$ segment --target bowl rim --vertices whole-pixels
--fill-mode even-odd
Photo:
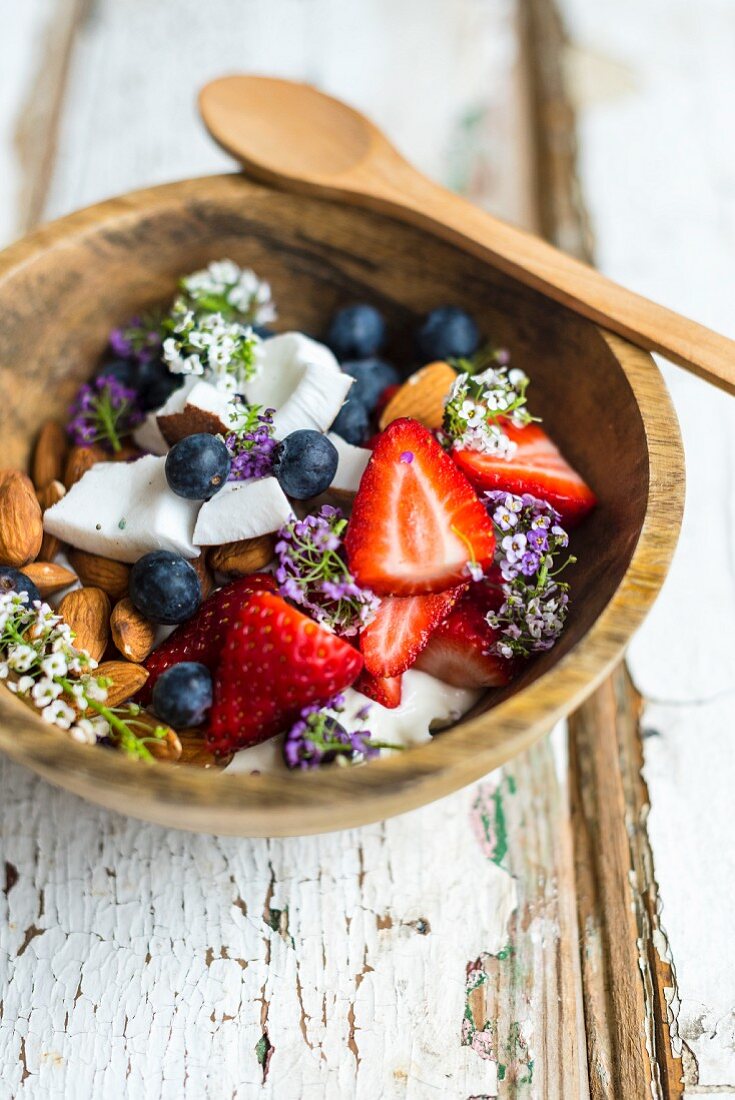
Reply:
[[[337,768],[317,773],[230,774],[185,767],[145,767],[118,754],[98,752],[65,738],[62,751],[40,719],[8,692],[0,692],[0,749],[54,783],[99,804],[150,821],[198,832],[252,836],[295,836],[356,826],[407,811],[473,782],[528,747],[591,694],[621,656],[632,635],[648,613],[665,578],[678,538],[684,505],[684,457],[677,418],[664,379],[650,354],[593,324],[623,370],[640,411],[648,455],[648,496],[644,520],[631,560],[615,592],[591,627],[567,653],[540,677],[487,712],[459,722],[440,737],[361,768]],[[0,253],[0,288],[20,270],[43,253],[56,250],[89,234],[184,199],[231,195],[244,186],[264,193],[275,189],[246,180],[240,172],[186,179],[129,192],[93,205],[41,226]],[[334,199],[305,199],[335,205]]]

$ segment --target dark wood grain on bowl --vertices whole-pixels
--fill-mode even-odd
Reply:
[[[172,184],[124,196],[44,227],[0,256],[0,437],[3,441],[3,465],[27,463],[35,434],[44,419],[60,415],[104,348],[108,329],[137,311],[169,299],[180,274],[225,256],[252,267],[272,282],[281,329],[296,328],[318,335],[336,305],[367,298],[383,309],[392,333],[394,358],[407,366],[414,355],[407,337],[421,312],[446,301],[461,304],[477,315],[487,336],[511,349],[514,362],[532,375],[531,406],[598,494],[600,505],[575,537],[574,606],[564,639],[503,693],[489,693],[469,717],[425,746],[363,768],[322,770],[319,775],[226,776],[186,768],[142,767],[115,755],[76,745],[53,733],[12,695],[0,692],[0,748],[53,781],[105,805],[166,824],[205,831],[249,835],[287,835],[347,827],[406,810],[472,781],[526,747],[592,690],[619,655],[652,602],[665,575],[678,532],[683,496],[683,465],[677,424],[662,379],[649,356],[517,283],[459,249],[394,220],[327,201],[287,195],[228,176]]]

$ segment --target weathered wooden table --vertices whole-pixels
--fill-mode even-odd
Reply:
[[[212,1097],[337,1098],[602,1097],[622,1100],[735,1093],[735,950],[731,927],[735,848],[729,824],[735,766],[730,744],[735,683],[732,658],[735,555],[732,541],[735,403],[667,368],[688,449],[689,499],[680,550],[660,602],[632,647],[629,662],[564,729],[476,787],[384,825],[306,840],[240,841],[167,832],[93,808],[0,760],[4,892],[0,893],[0,1097]],[[731,117],[735,98],[735,8],[718,1],[564,0],[559,14],[548,0],[353,0],[207,0],[5,0],[0,41],[0,237],[7,241],[38,221],[127,188],[228,166],[195,118],[194,89],[216,73],[249,69],[314,80],[366,109],[422,168],[581,255],[591,255],[612,276],[730,333],[735,196]],[[564,44],[558,14],[567,20],[572,44]]]

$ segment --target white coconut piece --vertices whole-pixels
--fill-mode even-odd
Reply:
[[[338,453],[338,467],[330,489],[347,493],[356,494],[363,474],[372,455],[371,450],[351,444],[343,439],[335,433],[330,432],[327,437],[334,445]]]
[[[214,434],[224,434],[232,428],[231,412],[233,411],[232,395],[221,390],[207,381],[198,380],[187,392],[179,409],[166,411],[170,401],[158,412],[156,419],[162,435],[171,445],[192,434],[203,432]]]
[[[202,504],[194,532],[194,544],[198,546],[220,545],[240,540],[253,538],[274,532],[286,522],[292,513],[292,508],[275,477],[239,482],[228,482],[212,499]]]
[[[124,562],[134,562],[145,553],[157,549],[171,550],[187,558],[197,558],[200,550],[193,544],[193,534],[200,503],[177,496],[168,487],[165,474],[165,458],[148,455],[131,462],[98,463],[70,488],[63,498],[44,513],[44,529],[65,542],[85,551]]]
[[[157,456],[165,455],[169,449],[169,445],[160,430],[157,420],[157,411],[152,411],[147,414],[143,422],[133,432],[133,440],[141,449]]]
[[[246,397],[250,403],[277,410],[273,421],[275,438],[281,439],[297,429],[327,430],[335,420],[353,382],[352,378],[342,372],[334,355],[326,346],[299,333],[291,332],[274,337],[264,342],[259,350],[260,365],[257,376],[245,385]]]

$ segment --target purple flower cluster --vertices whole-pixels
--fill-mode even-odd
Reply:
[[[301,710],[299,718],[287,733],[283,745],[284,761],[289,768],[308,769],[331,763],[338,760],[360,763],[374,758],[379,755],[381,749],[399,750],[401,746],[373,740],[370,729],[360,728],[349,731],[338,721],[337,716],[343,714],[345,707],[345,695],[337,694],[323,705],[317,704],[308,706]],[[370,709],[369,703],[354,715],[356,721],[366,722]]]
[[[494,524],[497,542],[495,561],[502,579],[501,586],[504,601],[496,612],[489,612],[486,618],[489,625],[502,634],[492,651],[506,658],[517,656],[525,657],[552,647],[562,631],[568,612],[568,584],[558,580],[561,571],[577,559],[571,557],[552,573],[556,555],[568,546],[568,535],[559,523],[561,517],[551,505],[528,494],[518,496],[502,491],[485,493],[485,502]]]
[[[109,336],[109,346],[114,353],[125,359],[134,359],[141,363],[151,361],[159,355],[162,342],[161,317],[153,313],[131,318],[128,323],[112,330]]]
[[[261,413],[259,406],[248,406],[236,430],[228,434],[225,441],[232,458],[231,468],[228,480],[240,481],[269,476],[272,472],[274,453],[278,443],[273,437],[273,416],[276,410],[268,409]]]
[[[90,445],[96,442],[102,442],[114,451],[121,450],[121,439],[143,420],[143,414],[137,404],[137,395],[135,391],[124,386],[114,377],[103,375],[82,386],[69,410],[70,420],[66,430],[77,445]]]
[[[347,521],[338,509],[324,504],[317,515],[308,515],[302,520],[294,517],[279,530],[275,549],[278,560],[276,577],[281,595],[301,607],[317,621],[335,633],[345,636],[357,635],[372,618],[379,602],[372,592],[357,585],[347,566],[342,540]]]

